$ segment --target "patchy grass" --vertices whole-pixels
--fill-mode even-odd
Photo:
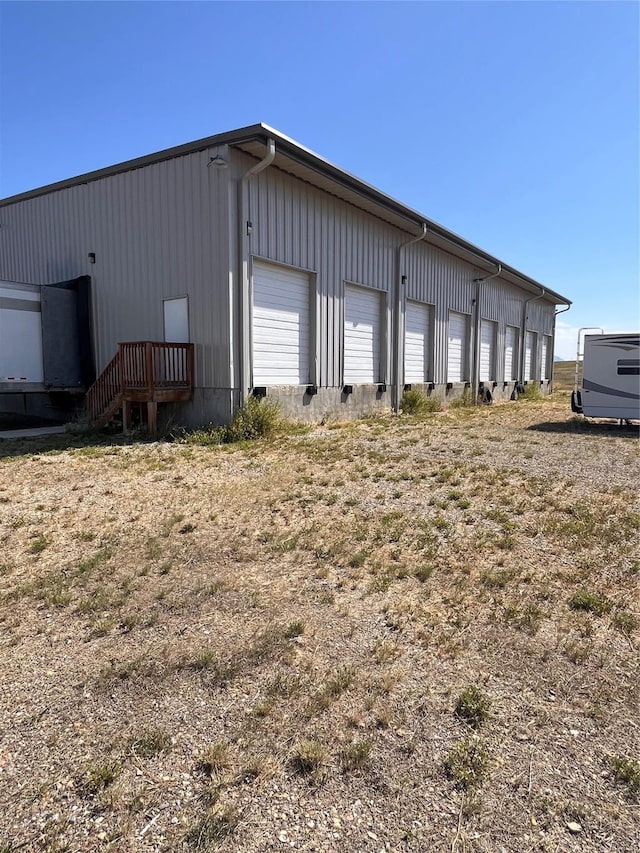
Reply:
[[[573,610],[589,612],[598,616],[602,616],[610,612],[613,607],[613,602],[604,594],[584,589],[580,589],[575,592],[569,600],[569,605]]]
[[[588,853],[637,847],[638,661],[639,491],[638,441],[630,430],[573,428],[566,398],[447,410],[436,416],[373,417],[349,423],[332,418],[310,431],[283,429],[230,444],[203,437],[156,444],[61,436],[0,447],[0,633],[4,678],[0,706],[3,827],[0,842],[22,851],[173,850],[300,848],[443,850],[484,848],[515,853],[536,844],[565,850],[568,821],[581,823],[580,847]]]
[[[609,760],[611,771],[616,782],[625,787],[629,795],[633,798],[637,798],[640,793],[640,764],[637,760],[624,756],[612,756]]]

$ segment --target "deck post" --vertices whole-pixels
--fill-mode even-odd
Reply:
[[[148,394],[153,394],[154,384],[153,348],[152,342],[148,341],[145,344],[145,357],[146,379],[146,384]]]
[[[157,437],[157,401],[147,401],[147,412],[148,432],[151,438],[156,439]]]
[[[132,412],[131,403],[127,400],[123,398],[122,403],[123,432],[123,435],[128,435],[132,420]]]

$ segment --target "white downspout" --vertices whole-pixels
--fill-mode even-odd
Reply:
[[[472,378],[473,399],[475,404],[477,401],[479,390],[480,354],[481,298],[482,294],[481,285],[500,276],[502,272],[502,265],[498,262],[498,268],[496,273],[488,276],[474,279],[473,281],[476,285],[474,302],[475,304],[474,327],[473,351]]]
[[[251,378],[251,330],[250,326],[251,308],[249,281],[249,240],[252,229],[248,211],[249,211],[248,185],[250,180],[270,165],[276,157],[276,144],[274,138],[269,138],[267,142],[267,153],[265,157],[249,169],[242,177],[239,183],[238,216],[238,239],[240,282],[240,404],[244,406],[247,400]]]
[[[427,234],[427,223],[422,223],[422,233],[418,236],[410,239],[397,247],[396,295],[395,318],[395,327],[394,331],[395,343],[393,357],[393,380],[394,384],[393,401],[393,408],[397,413],[400,409],[402,393],[402,386],[401,377],[403,362],[403,325],[405,302],[405,295],[404,286],[407,278],[401,273],[402,250],[407,247],[424,239]]]

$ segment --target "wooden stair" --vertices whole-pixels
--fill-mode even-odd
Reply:
[[[118,343],[118,351],[88,391],[86,397],[86,409],[91,424],[96,428],[103,428],[122,408],[123,418],[123,429],[126,433],[129,424],[132,404],[146,404],[148,429],[153,438],[157,436],[157,403],[187,401],[193,396],[194,360],[194,344],[145,341]]]

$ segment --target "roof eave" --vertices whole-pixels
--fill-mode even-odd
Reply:
[[[571,301],[508,265],[436,222],[348,172],[265,123],[259,123],[197,140],[54,183],[0,200],[0,207],[136,169],[155,163],[222,145],[235,145],[251,141],[260,141],[266,144],[269,138],[275,139],[279,152],[312,170],[327,176],[354,192],[365,197],[419,229],[426,222],[428,232],[462,251],[472,254],[481,262],[489,266],[491,273],[501,265],[502,272],[515,278],[521,283],[555,304],[572,305]]]

